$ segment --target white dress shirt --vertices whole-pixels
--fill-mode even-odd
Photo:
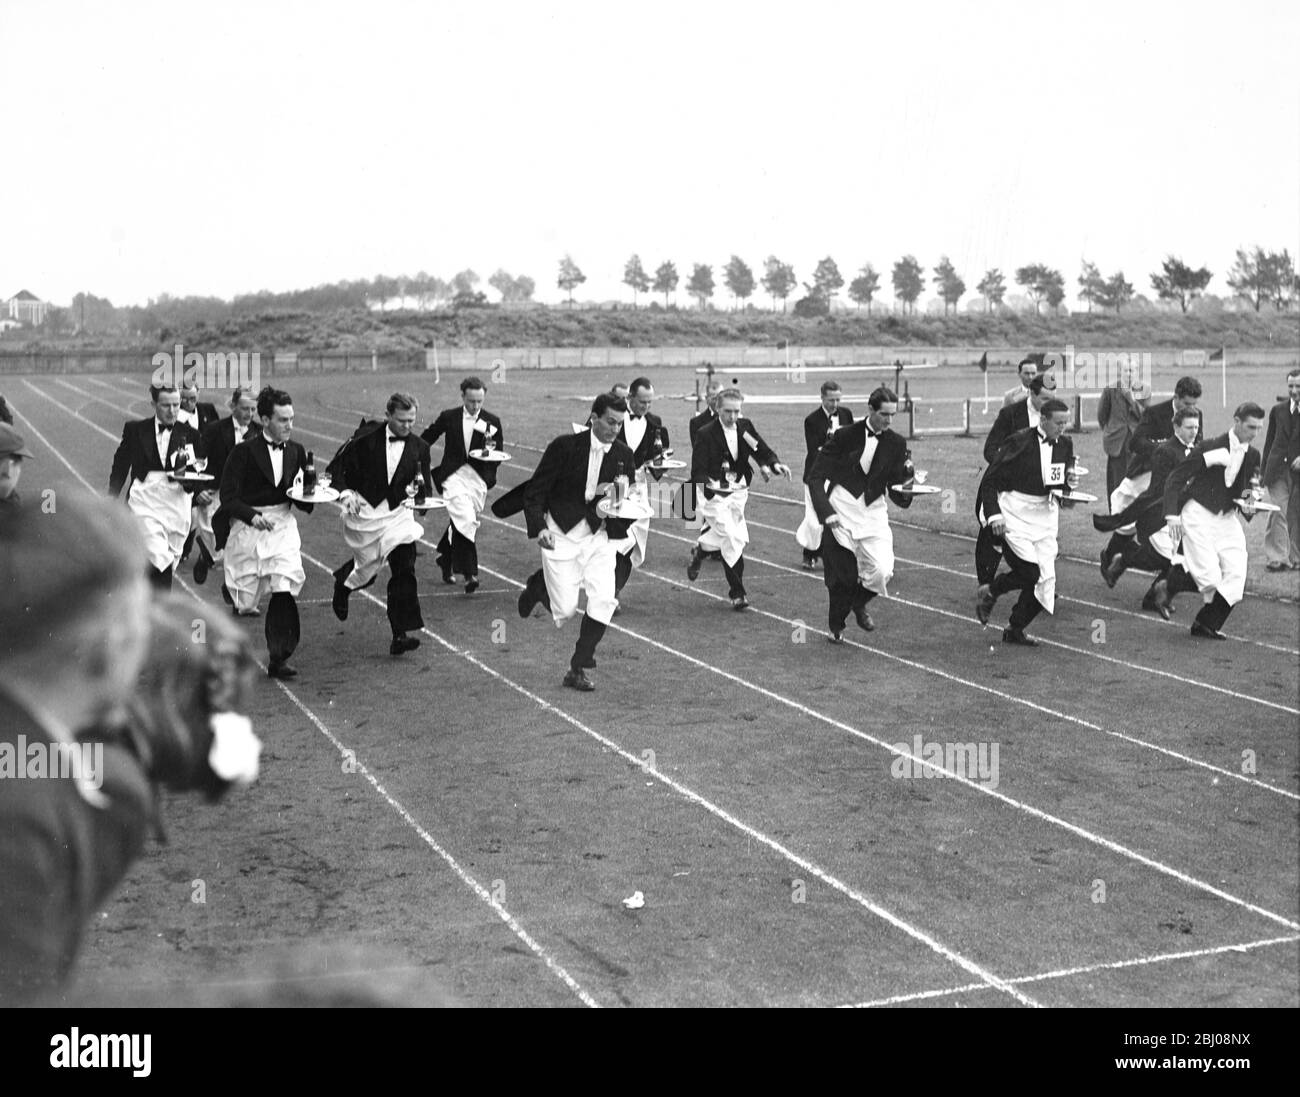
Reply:
[[[1044,486],[1049,488],[1054,487],[1064,487],[1064,463],[1054,463],[1054,444],[1048,441],[1041,430],[1038,433],[1041,473]]]
[[[1228,458],[1224,473],[1225,481],[1225,486],[1230,487],[1239,473],[1247,451],[1250,447],[1247,443],[1238,439],[1235,431],[1229,431],[1228,436],[1229,445]]]
[[[628,446],[635,452],[641,444],[647,429],[647,423],[644,415],[638,416],[628,414],[624,422],[624,431]]]
[[[863,452],[859,464],[864,473],[869,472],[870,466],[878,447],[878,435],[875,434],[868,428]]]
[[[1034,407],[1032,401],[1027,401],[1028,422],[1031,427],[1038,427],[1041,419],[1040,411]]]
[[[474,425],[479,417],[463,410],[462,417],[462,430],[465,449],[467,455],[471,449],[476,448],[472,443],[474,431]]]
[[[734,467],[734,463],[738,461],[738,436],[736,426],[729,427],[723,426],[723,431]]]
[[[169,430],[161,430],[159,421],[155,418],[155,440],[160,459],[162,466],[165,470],[167,466],[167,456],[174,426]]]
[[[595,498],[599,481],[599,474],[604,455],[608,453],[611,448],[609,444],[601,444],[592,430],[588,462],[587,476],[584,497],[585,501],[589,502]]]
[[[184,422],[197,430],[199,427],[199,420],[197,408],[193,411],[187,411],[183,408],[178,410],[177,421]]]
[[[273,474],[273,483],[278,486],[283,476],[284,452],[283,448],[276,448],[276,446],[268,441],[268,451]]]
[[[396,438],[390,431],[386,430],[387,439],[386,448],[387,481],[391,484],[397,468],[405,449],[404,440]]]

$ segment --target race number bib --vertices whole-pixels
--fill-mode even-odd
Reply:
[[[1048,467],[1048,478],[1045,486],[1063,486],[1065,483],[1065,471],[1066,467],[1064,463],[1057,463],[1053,462]]]

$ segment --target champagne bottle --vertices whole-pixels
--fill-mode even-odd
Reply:
[[[314,462],[314,454],[310,449],[307,453],[306,463],[303,472],[303,495],[308,496],[315,494],[317,483],[317,474]]]

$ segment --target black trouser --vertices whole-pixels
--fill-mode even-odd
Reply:
[[[1205,604],[1195,618],[1196,622],[1214,631],[1220,631],[1231,612],[1232,608],[1217,590],[1212,601]]]
[[[300,639],[300,622],[298,608],[293,595],[287,592],[276,592],[271,595],[265,619],[265,634],[270,662],[274,665],[283,664],[295,651]]]
[[[594,660],[595,649],[606,630],[606,625],[592,618],[584,612],[579,631],[579,635],[570,664],[571,670],[577,672],[590,665]]]
[[[1132,559],[1132,553],[1137,547],[1137,541],[1134,535],[1114,532],[1102,553],[1108,566],[1116,555],[1123,554],[1130,563]]]
[[[1019,557],[1007,544],[1002,554],[1011,571],[998,574],[992,584],[992,593],[999,597],[1014,590],[1020,590],[1020,596],[1010,615],[1010,627],[1022,630],[1032,622],[1042,608],[1033,591],[1041,575],[1038,564]]]
[[[630,577],[633,569],[632,552],[626,553],[616,553],[615,562],[615,593],[616,597],[621,591]]]
[[[1198,591],[1196,583],[1181,564],[1172,566],[1164,577],[1166,581],[1168,593],[1170,599],[1179,593]]]
[[[165,569],[158,569],[150,565],[147,572],[148,581],[157,590],[161,592],[171,592],[173,585],[173,575],[174,567],[169,567]]]
[[[478,573],[478,563],[476,543],[456,530],[454,523],[450,521],[436,547],[437,551],[436,563],[445,572],[459,573],[468,579],[476,577]]]
[[[423,628],[424,624],[418,598],[418,585],[415,573],[416,547],[414,541],[396,546],[389,554],[387,560],[391,573],[387,588],[386,607],[391,629],[395,636]],[[342,584],[354,570],[355,560],[349,560],[333,572],[336,582]],[[376,582],[377,574],[367,583],[358,589],[364,589]]]
[[[733,598],[746,596],[746,592],[743,583],[743,577],[745,560],[742,554],[738,559],[734,567],[726,563],[724,558],[723,563],[724,573],[729,586],[729,596]]]
[[[989,526],[981,526],[977,539],[975,551],[975,559],[977,575],[977,581],[981,586],[993,583],[1001,556],[1001,542],[995,538]]]
[[[1129,457],[1125,454],[1118,457],[1107,457],[1107,494],[1108,498],[1112,495],[1115,489],[1125,478],[1125,472]]]
[[[843,547],[835,538],[831,530],[824,527],[820,549],[824,565],[824,580],[829,592],[829,608],[828,623],[832,632],[842,632],[850,611],[863,608],[877,594],[863,586],[859,580],[856,554]]]

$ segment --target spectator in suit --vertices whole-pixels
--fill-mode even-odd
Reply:
[[[498,463],[468,456],[471,450],[483,450],[488,438],[498,452],[505,448],[501,420],[494,414],[485,410],[486,386],[478,377],[466,377],[460,384],[462,406],[444,410],[423,433],[422,440],[429,446],[443,438],[443,455],[439,466],[433,470],[433,481],[447,505],[449,523],[437,545],[437,560],[445,584],[454,583],[453,573],[464,575],[466,593],[472,593],[479,588],[477,546],[477,536],[488,491],[496,485]]]
[[[816,455],[807,483],[817,518],[824,528],[821,546],[830,601],[829,626],[833,643],[842,643],[842,633],[851,609],[860,628],[871,632],[875,627],[865,606],[878,595],[885,595],[894,569],[893,537],[888,520],[886,493],[898,506],[909,507],[911,497],[888,489],[911,478],[906,441],[890,429],[897,410],[897,395],[882,385],[869,396],[870,413],[865,420],[835,430]]]
[[[350,592],[372,585],[386,559],[391,573],[387,589],[386,608],[392,634],[389,653],[397,656],[419,647],[419,639],[406,633],[423,629],[415,567],[415,547],[425,532],[405,503],[408,485],[422,481],[426,493],[431,480],[429,445],[412,432],[419,406],[413,395],[394,393],[387,402],[385,424],[347,442],[335,464],[344,512],[344,536],[353,557],[334,571],[333,611],[340,621],[348,618]]]
[[[700,430],[692,455],[692,482],[703,486],[703,498],[698,510],[708,524],[693,550],[687,571],[688,577],[693,583],[698,577],[707,551],[716,550],[721,553],[733,610],[742,611],[750,605],[743,583],[744,562],[743,551],[749,539],[745,515],[749,487],[753,480],[755,459],[765,480],[774,472],[789,479],[791,472],[761,437],[750,420],[742,416],[743,396],[738,389],[727,389],[720,392],[718,419]]]
[[[1249,401],[1235,409],[1233,427],[1227,434],[1206,441],[1172,470],[1165,484],[1164,507],[1171,542],[1182,544],[1183,563],[1171,571],[1168,583],[1170,594],[1193,586],[1202,593],[1203,605],[1190,629],[1195,638],[1225,640],[1221,630],[1231,611],[1244,595],[1247,555],[1244,530],[1236,512],[1238,499],[1248,499],[1241,512],[1249,519],[1256,512],[1247,490],[1261,463],[1261,454],[1250,445],[1263,428],[1264,410]]]
[[[151,798],[138,765],[124,752],[82,753],[75,738],[83,729],[118,721],[131,697],[146,654],[150,593],[144,576],[145,551],[139,526],[123,508],[69,491],[60,493],[59,506],[48,514],[29,507],[0,507],[0,745],[11,759],[37,752],[68,761],[57,776],[20,780],[12,772],[0,781],[0,1004],[26,1003],[58,987],[71,971],[84,925],[122,877],[143,844]]]
[[[296,507],[310,513],[314,506],[289,500],[288,493],[306,465],[306,448],[291,439],[294,412],[291,395],[267,385],[258,395],[257,409],[262,431],[234,448],[227,458],[220,487],[221,510],[214,525],[219,546],[224,544],[226,584],[237,616],[258,616],[261,596],[270,593],[265,625],[270,677],[289,680],[298,673],[286,663],[300,642],[300,622],[296,599],[305,582],[300,535],[292,508]]]
[[[17,488],[25,459],[32,459],[33,455],[26,446],[23,436],[8,424],[0,423],[0,507],[19,505],[21,501]]]
[[[981,624],[986,624],[998,597],[1015,590],[1021,591],[1003,635],[1003,643],[1032,647],[1039,644],[1024,631],[1042,609],[1054,612],[1055,584],[1055,560],[1058,550],[1059,505],[1071,505],[1060,491],[1076,487],[1071,440],[1064,433],[1069,420],[1069,409],[1062,401],[1050,400],[1042,406],[1039,424],[1014,433],[982,477],[979,489],[979,504],[983,519],[1003,543],[1002,555],[1011,571],[997,573],[991,583],[981,583],[976,597],[976,615]]]
[[[200,552],[193,571],[195,582],[200,585],[205,582],[211,568],[219,561],[224,551],[217,548],[213,520],[220,507],[219,488],[226,461],[231,451],[248,437],[260,433],[260,424],[255,421],[256,395],[247,389],[235,388],[230,401],[231,416],[209,422],[201,435],[209,463],[204,471],[213,478],[213,488],[196,493],[194,510],[196,530]],[[223,583],[222,590],[223,598],[231,605],[229,592]]]
[[[1180,409],[1196,408],[1202,392],[1200,382],[1188,375],[1177,382],[1172,400],[1147,406],[1130,440],[1130,458],[1125,477],[1110,495],[1110,513],[1115,514],[1125,510],[1147,491],[1151,483],[1151,460],[1156,447],[1174,436],[1174,415]],[[1130,523],[1117,529],[1100,554],[1101,571],[1104,579],[1115,554],[1134,549],[1135,526]],[[1199,432],[1195,441],[1202,441]]]
[[[1278,512],[1269,514],[1265,540],[1266,570],[1277,572],[1287,568],[1300,569],[1300,370],[1292,370],[1287,377],[1288,397],[1280,401],[1270,410],[1262,460],[1263,465],[1262,480],[1268,490],[1271,502],[1280,508]]]
[[[517,604],[521,617],[528,618],[539,603],[547,607],[558,627],[577,613],[579,595],[585,593],[586,604],[578,638],[563,685],[584,692],[596,688],[584,672],[595,667],[595,650],[616,609],[614,543],[627,535],[628,521],[602,515],[596,510],[607,485],[619,476],[634,477],[635,467],[631,450],[616,438],[626,412],[626,404],[609,393],[601,393],[592,404],[589,429],[560,436],[549,444],[523,494],[528,537],[536,537],[543,554],[543,568],[531,575]]]
[[[1030,394],[1030,386],[1035,377],[1040,376],[1044,370],[1045,355],[1041,353],[1032,353],[1023,358],[1018,365],[1019,383],[1004,393],[1003,402],[1004,407],[1027,399]]]
[[[653,475],[657,478],[663,473],[645,472],[647,464],[670,447],[668,433],[659,416],[650,410],[655,397],[654,389],[648,378],[638,376],[627,388],[629,395],[627,399],[628,412],[620,427],[617,439],[632,450],[635,468],[644,475]],[[628,535],[616,544],[615,595],[620,595],[634,568],[643,565],[647,549],[650,518],[640,518],[632,523]]]
[[[810,492],[810,475],[819,450],[830,440],[837,430],[853,423],[852,412],[840,407],[842,389],[837,381],[827,380],[821,385],[821,405],[804,419],[806,453],[803,474],[805,513],[803,521],[795,533],[796,540],[802,548],[804,570],[813,570],[821,556],[823,528],[816,512]]]
[[[1136,363],[1126,362],[1121,368],[1115,384],[1104,388],[1100,395],[1097,412],[1097,422],[1102,431],[1103,449],[1107,457],[1107,491],[1108,497],[1125,477],[1129,456],[1129,441],[1142,416],[1151,397],[1150,389],[1142,384]]]
[[[155,411],[151,417],[127,422],[112,463],[108,493],[116,498],[127,485],[127,505],[140,523],[144,535],[151,582],[160,589],[171,590],[174,568],[179,561],[191,525],[191,492],[168,477],[170,472],[184,467],[189,456],[204,456],[201,437],[191,425],[178,421],[180,398],[175,387],[154,385],[149,388]]]

